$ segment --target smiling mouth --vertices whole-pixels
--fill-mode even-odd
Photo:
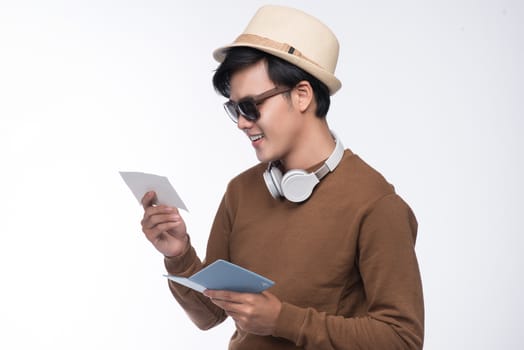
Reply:
[[[257,134],[259,135],[255,135],[249,136],[249,139],[253,142],[255,142],[263,138],[265,136],[262,134]]]

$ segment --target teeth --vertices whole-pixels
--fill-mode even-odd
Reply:
[[[250,140],[252,141],[256,141],[264,137],[262,136],[264,135],[261,134],[257,135],[249,136]]]

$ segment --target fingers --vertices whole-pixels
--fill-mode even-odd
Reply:
[[[160,212],[162,213],[150,214],[152,215],[145,214],[142,223],[142,229],[144,233],[149,236],[157,234],[161,232],[168,231],[177,227],[178,226],[184,224],[179,214],[172,212]]]
[[[153,206],[157,201],[157,197],[155,192],[153,191],[148,191],[143,197],[141,201],[143,208],[146,209],[149,207]]]
[[[153,206],[145,207],[150,202],[151,198],[145,198],[147,194],[144,198],[145,208],[144,216],[141,222],[142,230],[148,239],[152,241],[153,240],[164,232],[178,232],[177,228],[181,226],[181,230],[184,230],[183,224],[185,225],[182,218],[179,213],[177,208],[170,207],[161,205],[157,206]]]
[[[189,243],[189,236],[188,236],[185,223],[177,208],[164,205],[157,205],[157,197],[154,191],[150,191],[145,194],[141,201],[144,210],[144,214],[141,223],[143,232],[148,240],[154,245],[157,250],[166,256],[177,256],[181,254],[186,250]]]
[[[163,206],[159,206],[157,207],[150,207],[145,211],[142,222],[142,226],[146,229],[150,229],[159,224],[166,222],[174,222],[181,221],[181,217],[176,208],[167,207]]]
[[[179,222],[172,222],[170,223],[163,223],[158,225],[151,229],[146,229],[143,231],[147,239],[153,242],[159,239],[163,239],[169,236],[178,237],[176,230],[182,224]],[[176,231],[172,233],[172,231]]]
[[[208,296],[213,303],[224,310],[227,315],[232,317],[238,327],[247,332],[260,335],[268,335],[272,334],[277,319],[281,309],[281,303],[274,295],[268,292],[264,292],[260,294],[244,293],[240,293],[225,291],[205,290],[204,295]]]
[[[233,317],[240,313],[246,313],[246,305],[250,305],[246,297],[249,294],[244,294],[227,291],[205,290],[204,295],[208,296],[214,304],[221,308],[225,311],[227,315]]]
[[[236,313],[243,309],[247,306],[252,305],[256,303],[256,299],[257,299],[263,296],[261,294],[241,293],[230,291],[207,290],[203,293],[210,298],[212,302],[223,309],[227,312],[231,312]]]
[[[144,208],[144,214],[142,222],[142,225],[149,223],[146,228],[150,228],[157,224],[163,220],[169,220],[167,221],[177,220],[181,220],[178,209],[174,207],[170,207],[165,205],[154,205],[157,201],[156,192],[150,191],[145,194],[141,201]]]
[[[222,301],[232,302],[237,303],[241,303],[242,301],[240,300],[244,299],[247,294],[245,293],[240,293],[232,291],[216,290],[209,290],[209,289],[204,291],[204,295],[205,295],[213,300]]]

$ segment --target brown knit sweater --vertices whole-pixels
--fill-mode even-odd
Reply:
[[[260,164],[242,173],[231,181],[220,205],[210,234],[205,262],[201,263],[192,247],[179,257],[165,259],[166,268],[170,274],[189,276],[219,258],[228,260],[274,280],[276,284],[270,289],[283,303],[273,336],[257,336],[237,330],[232,337],[229,349],[388,349],[421,349],[423,341],[424,311],[421,281],[414,248],[417,228],[417,222],[411,210],[382,176],[350,151],[346,150],[343,159],[335,171],[324,178],[307,201],[299,204],[273,199],[266,188],[262,174],[267,166]],[[172,293],[194,322],[202,329],[210,328],[224,321],[226,315],[203,295],[175,283],[168,282]]]

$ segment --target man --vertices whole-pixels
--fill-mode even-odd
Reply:
[[[230,349],[421,349],[423,341],[423,303],[421,282],[414,248],[417,226],[414,214],[381,175],[348,149],[344,150],[341,142],[329,128],[326,119],[331,96],[342,86],[334,74],[338,56],[338,41],[331,31],[316,19],[298,10],[276,6],[266,6],[259,9],[242,34],[232,44],[215,51],[215,58],[221,63],[212,79],[216,90],[229,99],[225,104],[226,112],[250,140],[260,163],[234,178],[230,183],[219,207],[211,230],[204,262],[200,261],[190,243],[185,224],[177,209],[154,204],[156,194],[147,192],[142,201],[145,210],[142,226],[145,235],[165,257],[165,265],[170,274],[188,277],[219,258],[230,261],[272,279],[276,283],[270,290],[257,294],[209,290],[202,294],[172,282],[168,284],[174,296],[197,326],[206,329],[216,326],[229,316],[233,318],[237,329],[230,342]]]

